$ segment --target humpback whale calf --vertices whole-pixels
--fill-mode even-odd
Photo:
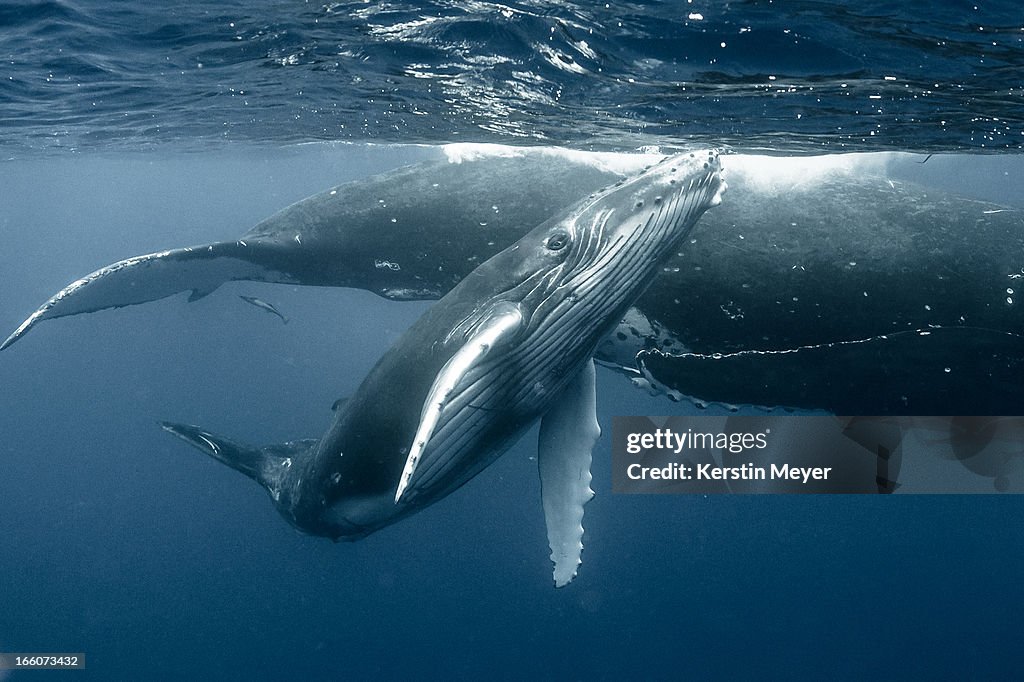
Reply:
[[[686,396],[706,402],[820,408],[843,414],[1024,414],[1024,343],[1024,313],[1019,294],[1024,276],[1024,213],[890,179],[880,155],[855,155],[797,158],[730,156],[731,200],[705,218],[709,228],[666,261],[651,285],[597,349],[597,360],[625,371],[639,384],[677,399]],[[164,251],[120,261],[72,283],[31,315],[1,346],[7,348],[44,320],[144,302],[190,290],[192,301],[233,280],[361,288],[391,299],[439,299],[480,263],[567,207],[658,157],[651,155],[590,154],[543,148],[464,147],[444,147],[446,157],[329,189],[297,203],[262,222],[238,240]]]
[[[571,582],[580,564],[583,506],[593,494],[589,486],[591,450],[598,437],[593,354],[600,340],[611,331],[709,206],[717,205],[725,188],[717,152],[697,152],[668,158],[627,182],[618,184],[537,227],[475,269],[409,328],[376,364],[350,399],[337,406],[330,429],[318,440],[303,440],[261,448],[246,447],[195,426],[165,423],[163,428],[263,485],[284,518],[301,531],[334,539],[358,539],[438,501],[479,473],[540,418],[538,457],[544,510],[556,587]]]

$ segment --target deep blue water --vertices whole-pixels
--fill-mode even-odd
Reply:
[[[1024,507],[1021,496],[700,497],[611,495],[608,439],[597,447],[581,575],[565,590],[552,589],[532,433],[498,462],[442,503],[353,545],[300,536],[281,520],[259,488],[159,430],[160,419],[196,423],[254,444],[320,435],[328,423],[330,404],[353,391],[379,354],[430,304],[386,302],[363,292],[236,283],[192,304],[183,297],[46,323],[0,358],[0,651],[86,651],[89,669],[75,679],[353,679],[536,678],[540,679],[819,678],[1011,678],[1019,675],[1019,614],[1023,605]],[[1016,3],[538,3],[187,3],[178,7],[85,0],[78,2],[9,2],[0,9],[0,329],[10,331],[37,305],[74,278],[123,257],[175,246],[234,238],[281,207],[323,188],[426,156],[429,150],[329,143],[490,141],[617,149],[699,142],[788,153],[887,150],[975,152],[970,164],[940,156],[906,171],[933,185],[1020,207],[1020,156],[978,159],[977,152],[1018,152],[1024,139],[1021,79],[1024,17]],[[623,377],[599,372],[599,415],[680,413],[694,409],[635,391]],[[288,325],[238,301],[237,293],[266,297],[292,318]]]

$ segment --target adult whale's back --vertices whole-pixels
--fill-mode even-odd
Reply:
[[[362,288],[395,300],[439,298],[477,266],[538,225],[559,214],[583,198],[654,162],[657,157],[635,157],[613,165],[614,155],[593,158],[558,154],[537,157],[531,154],[500,157],[475,157],[407,166],[366,180],[344,184],[300,201],[256,225],[241,239],[248,244],[280,245],[287,255],[278,261],[281,271],[301,284]]]

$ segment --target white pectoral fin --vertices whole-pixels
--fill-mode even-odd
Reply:
[[[567,387],[542,419],[539,437],[538,458],[542,489],[542,499],[556,587],[566,586],[575,576],[581,560],[584,506],[595,494],[590,487],[592,450],[601,433],[596,414],[595,368],[591,359]]]
[[[507,304],[496,308],[470,333],[466,341],[441,369],[429,390],[396,492],[395,499],[396,505],[409,487],[421,458],[446,406],[463,378],[489,354],[491,350],[514,337],[522,327],[524,317],[517,306]]]

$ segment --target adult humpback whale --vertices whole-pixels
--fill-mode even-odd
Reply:
[[[889,180],[876,156],[839,156],[799,159],[734,156],[729,162],[733,199],[707,217],[711,228],[668,262],[612,335],[598,348],[597,359],[628,370],[637,380],[675,397],[690,396],[707,401],[823,408],[846,414],[1024,414],[1023,321],[1018,291],[1024,274],[1024,213]],[[402,169],[328,190],[295,204],[256,226],[239,240],[151,254],[118,262],[75,282],[41,307],[2,345],[7,347],[45,319],[144,302],[191,290],[193,299],[235,279],[363,288],[393,299],[440,298],[478,264],[572,203],[613,182],[651,157],[571,153],[562,150],[490,148],[465,156],[464,148],[448,147],[450,159]],[[701,296],[679,296],[695,289]]]
[[[194,426],[165,423],[165,429],[265,486],[281,515],[302,532],[338,539],[358,539],[443,498],[487,466],[540,418],[539,454],[542,496],[556,586],[565,585],[575,576],[581,551],[583,505],[590,499],[590,451],[600,433],[596,413],[593,353],[599,341],[611,331],[708,207],[719,204],[724,188],[716,152],[699,152],[668,158],[629,182],[615,186],[576,206],[566,215],[546,222],[479,266],[433,306],[385,353],[350,399],[338,407],[331,426],[321,439],[299,441],[258,449],[245,447]]]

